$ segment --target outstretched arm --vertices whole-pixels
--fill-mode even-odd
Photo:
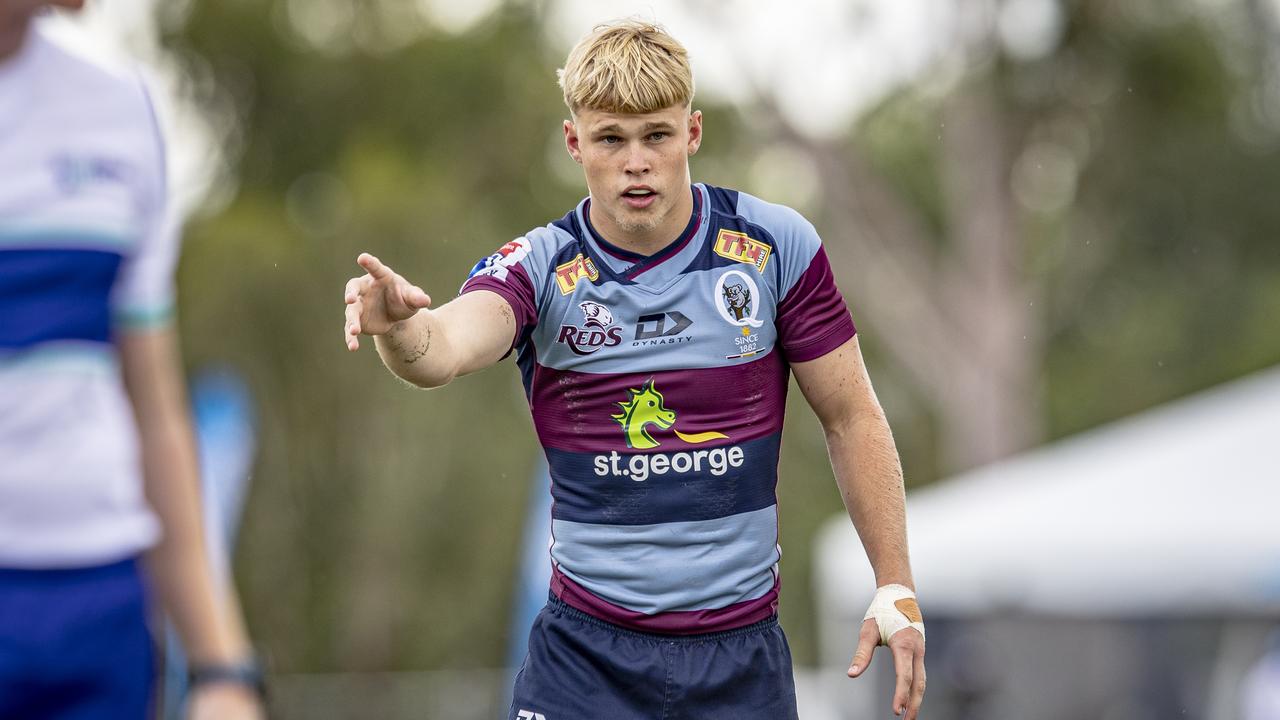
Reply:
[[[510,304],[498,294],[487,291],[470,292],[435,310],[430,309],[431,299],[422,289],[410,283],[372,255],[365,253],[357,257],[357,263],[368,272],[364,275],[350,280],[345,288],[346,318],[344,339],[349,350],[358,350],[360,334],[374,336],[379,355],[388,369],[408,382],[427,388],[445,385],[458,376],[469,374],[497,363],[511,347],[516,325]]]
[[[896,447],[883,411],[873,391],[856,336],[831,352],[811,361],[794,363],[792,367],[802,392],[822,423],[834,472],[845,505],[867,553],[879,587],[899,585],[914,591],[907,546],[903,476]],[[908,627],[893,634],[886,642],[893,654],[898,681],[892,704],[896,714],[905,712],[905,720],[913,720],[918,713],[925,686],[924,637]],[[861,630],[857,650],[848,674],[855,678],[868,666],[875,647],[883,641],[876,619],[866,619]]]

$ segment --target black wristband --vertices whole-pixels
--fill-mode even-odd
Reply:
[[[260,698],[266,699],[266,683],[264,669],[256,657],[238,662],[190,664],[188,674],[188,686],[190,690],[205,685],[221,683],[236,684],[252,689]]]

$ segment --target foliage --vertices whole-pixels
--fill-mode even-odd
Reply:
[[[400,29],[395,43],[372,51],[368,42],[321,48],[302,39],[287,19],[300,2],[199,2],[165,41],[191,67],[194,90],[213,114],[231,112],[232,199],[189,225],[181,273],[182,317],[189,364],[228,363],[249,376],[264,417],[259,459],[236,562],[253,633],[283,671],[493,667],[503,662],[518,544],[538,449],[513,362],[430,393],[411,390],[384,371],[369,344],[352,356],[341,345],[341,291],[359,251],[371,251],[444,303],[472,264],[511,237],[563,214],[582,196],[583,185],[560,147],[561,106],[553,74],[564,48],[548,47],[538,15],[513,4],[462,36]],[[1240,103],[1266,81],[1260,65],[1228,66],[1222,43],[1201,17],[1139,23],[1083,3],[1073,7],[1062,45],[1045,59],[1018,62],[998,57],[977,65],[965,81],[989,83],[1021,154],[1012,192],[1025,202],[1019,223],[1027,248],[1025,274],[1042,291],[1047,339],[1045,420],[1052,436],[1070,433],[1280,360],[1280,262],[1275,243],[1280,207],[1264,195],[1280,181],[1273,145],[1242,139],[1236,120]],[[840,509],[817,423],[793,391],[782,461],[783,614],[799,663],[815,659],[808,554],[815,527]],[[848,134],[930,228],[945,226],[936,134],[941,99],[912,88],[892,98]],[[936,478],[938,421],[916,387],[874,347],[866,348],[914,485]],[[757,148],[767,142],[745,111],[710,106],[706,144],[693,165],[696,178],[743,188]],[[1045,158],[1062,160],[1070,174],[1065,204],[1040,201],[1065,187],[1037,170]]]

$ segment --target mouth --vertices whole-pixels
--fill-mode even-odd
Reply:
[[[658,193],[648,186],[633,186],[624,191],[621,196],[624,202],[630,207],[634,209],[643,209],[648,207],[658,198]]]

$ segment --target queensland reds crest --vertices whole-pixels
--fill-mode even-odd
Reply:
[[[593,354],[603,348],[617,346],[622,342],[622,328],[613,327],[614,321],[611,310],[603,304],[592,301],[584,301],[578,305],[584,316],[584,327],[572,325],[561,325],[556,342],[567,346],[574,353],[581,356]]]

